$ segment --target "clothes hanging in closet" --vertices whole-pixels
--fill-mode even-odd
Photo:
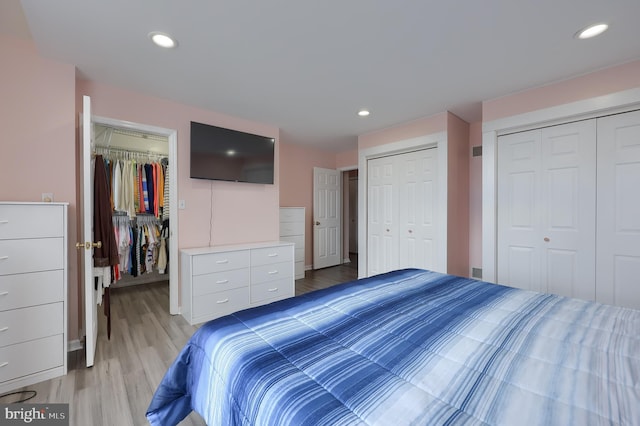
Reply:
[[[110,177],[112,207],[115,212],[122,212],[133,218],[140,213],[151,214],[159,218],[169,211],[165,207],[167,188],[165,176],[169,166],[160,162],[139,162],[135,160],[106,159],[104,163]]]
[[[113,213],[112,233],[115,237],[118,254],[118,266],[112,270],[114,281],[118,281],[125,273],[135,277],[145,273],[150,273],[157,269],[160,274],[166,273],[168,256],[166,240],[168,236],[169,218],[169,196],[168,161],[165,157],[159,162],[144,162],[133,159],[115,159],[105,158],[104,164],[110,184],[110,196]]]
[[[165,274],[167,257],[166,248],[166,240],[168,233],[163,234],[163,230],[158,219],[149,215],[139,215],[131,221],[126,215],[115,215],[112,220],[117,243],[119,259],[118,274],[127,273],[134,277],[157,270],[161,274]]]

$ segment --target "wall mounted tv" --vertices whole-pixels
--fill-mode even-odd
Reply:
[[[266,184],[273,184],[274,178],[274,156],[275,140],[272,138],[204,124],[191,121],[190,148],[190,178]]]

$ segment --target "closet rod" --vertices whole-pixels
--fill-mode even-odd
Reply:
[[[96,145],[95,148],[96,152],[100,151],[100,153],[105,153],[107,154],[112,153],[133,154],[147,156],[162,157],[160,158],[168,157],[168,154],[160,153],[149,151],[141,151],[130,149],[112,147],[108,147],[100,146]]]

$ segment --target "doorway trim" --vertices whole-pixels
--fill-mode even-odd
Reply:
[[[549,107],[484,123],[482,128],[482,276],[484,281],[496,283],[497,273],[497,173],[497,145],[498,137],[505,134],[523,131],[585,119],[595,118],[600,116],[626,112],[640,107],[640,89],[630,89],[605,95]]]
[[[167,137],[169,146],[169,201],[170,199],[169,242],[169,311],[171,315],[175,315],[179,314],[178,252],[178,197],[177,172],[177,130],[165,128],[133,122],[122,120],[98,116],[92,116],[91,119],[94,124],[97,124]]]
[[[447,263],[447,239],[448,165],[448,146],[447,131],[435,133],[359,150],[358,157],[359,178],[358,183],[358,203],[359,207],[358,214],[358,278],[364,278],[368,276],[367,258],[368,232],[368,160],[381,157],[399,154],[418,150],[438,147],[438,188],[439,194],[438,201],[441,207],[437,212],[437,222],[441,224],[438,239],[440,246],[439,258],[438,262],[446,273]]]

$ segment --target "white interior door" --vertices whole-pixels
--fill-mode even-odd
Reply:
[[[420,268],[432,270],[439,270],[437,262],[436,226],[437,186],[437,147],[396,156],[398,183],[398,216],[399,268]],[[442,270],[446,270],[446,265],[443,266]]]
[[[596,153],[595,120],[590,120],[502,136],[498,139],[498,246],[497,283],[525,289],[593,300],[595,296],[595,183],[596,179],[595,160]]]
[[[498,143],[498,258],[497,279],[498,283],[529,290],[542,291],[540,280],[540,268],[541,224],[538,218],[538,211],[541,201],[540,178],[540,141],[541,135],[539,129],[500,137]]]
[[[545,292],[588,300],[595,300],[596,230],[596,141],[596,120],[589,120],[541,129],[542,189],[543,203],[540,210],[542,221],[541,287]]]
[[[342,202],[341,179],[342,173],[336,170],[314,167],[313,175],[314,179],[313,189],[314,193],[314,200],[313,207],[314,215],[313,268],[317,269],[341,264],[342,239],[341,234],[341,220]]]
[[[397,217],[399,207],[396,183],[394,156],[369,159],[367,168],[368,172],[367,185],[368,189],[367,224],[367,276],[383,273],[397,268],[399,255],[398,250],[398,221]]]
[[[81,249],[83,262],[83,275],[85,326],[85,346],[87,367],[91,367],[94,363],[98,329],[97,310],[97,294],[94,283],[92,247],[93,237],[93,176],[94,170],[92,156],[93,149],[91,111],[91,104],[89,96],[83,96],[83,109],[81,121],[81,168],[82,172],[81,187],[82,229],[82,241],[86,247]]]
[[[640,111],[634,111],[629,113],[614,115],[598,119],[598,180],[597,185],[598,207],[597,237],[598,241],[597,294],[596,299],[603,303],[640,309],[640,241],[640,196],[638,196],[640,185]]]

